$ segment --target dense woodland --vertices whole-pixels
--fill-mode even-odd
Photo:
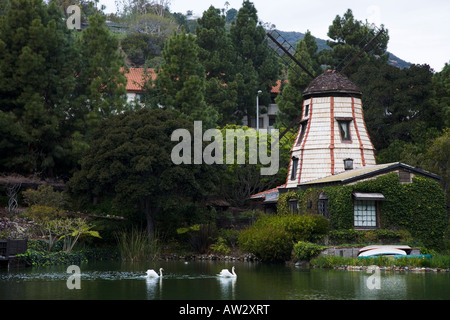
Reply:
[[[64,180],[71,200],[66,204],[71,210],[124,216],[153,232],[159,226],[174,229],[208,221],[218,212],[206,205],[211,199],[226,200],[231,206],[244,207],[249,195],[284,183],[294,129],[281,140],[280,170],[276,176],[260,176],[258,165],[175,166],[169,155],[175,143],[169,140],[175,128],[192,129],[194,120],[202,120],[204,129],[216,127],[223,129],[239,126],[244,115],[254,114],[256,92],[262,89],[261,105],[270,103],[270,88],[280,79],[287,80],[276,100],[280,111],[275,125],[281,130],[297,117],[302,104],[302,92],[311,79],[296,66],[285,66],[269,45],[264,24],[259,21],[256,7],[251,1],[243,1],[241,8],[210,8],[195,22],[184,14],[171,12],[166,1],[126,1],[118,14],[107,16],[90,1],[75,1],[82,8],[83,31],[67,30],[64,9],[74,1],[64,0],[0,0],[0,173]],[[389,25],[385,35],[346,71],[346,75],[362,89],[365,121],[380,163],[401,161],[442,175],[442,185],[448,196],[450,147],[450,63],[437,73],[427,65],[414,65],[401,69],[388,64]],[[347,57],[359,51],[380,27],[357,20],[350,9],[330,22],[327,45],[319,50],[316,39],[308,30],[296,46],[296,57],[316,76],[328,68],[339,69]],[[123,69],[128,67],[149,67],[158,71],[157,80],[147,82],[141,105],[127,105]]]

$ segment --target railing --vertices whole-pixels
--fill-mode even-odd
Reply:
[[[0,240],[0,259],[3,260],[9,260],[10,257],[14,257],[15,255],[25,253],[27,249],[27,239],[23,240],[1,239]]]

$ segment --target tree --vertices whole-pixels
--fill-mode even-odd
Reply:
[[[84,120],[84,126],[90,129],[100,120],[121,112],[126,108],[126,78],[123,73],[124,62],[119,52],[119,45],[117,39],[108,30],[105,25],[106,18],[98,13],[89,18],[89,27],[82,31],[78,45],[80,49],[80,54],[83,58],[78,65],[77,84],[75,91],[77,106],[77,117]]]
[[[142,216],[146,218],[148,233],[153,236],[157,215],[174,202],[180,207],[187,203],[199,201],[211,192],[217,182],[217,167],[198,165],[175,165],[171,159],[171,152],[176,143],[171,141],[171,136],[174,130],[182,128],[192,131],[193,123],[181,118],[178,112],[167,110],[143,108],[137,111],[128,111],[101,122],[98,129],[94,131],[90,151],[83,157],[80,170],[76,172],[68,184],[71,194],[75,196],[86,197],[112,198],[119,206],[132,208],[137,207]]]
[[[450,127],[450,63],[446,63],[442,71],[433,75],[432,83],[433,83],[433,101],[435,105],[437,105],[438,110],[442,110],[442,118],[446,127]]]
[[[11,0],[0,21],[0,121],[2,125],[0,131],[0,148],[2,156],[0,163],[0,170],[27,174],[34,173],[52,177],[68,171],[71,166],[66,157],[71,153],[70,132],[74,119],[71,113],[73,93],[75,82],[74,64],[77,60],[74,38],[66,27],[61,10],[52,2],[47,5],[41,0]]]
[[[197,38],[197,43],[199,47],[199,60],[205,69],[206,75],[205,102],[215,108],[221,116],[220,124],[231,123],[237,119],[233,119],[233,114],[236,110],[236,103],[237,97],[236,86],[232,79],[234,72],[234,65],[235,53],[229,37],[225,28],[225,17],[220,13],[221,11],[211,6],[208,10],[204,12],[202,18],[198,19],[196,31]]]
[[[147,84],[147,93],[144,99],[147,105],[154,108],[158,108],[162,107],[170,110],[175,110],[186,116],[189,120],[198,120],[203,121],[204,125],[211,128],[217,124],[218,114],[212,107],[207,105],[204,98],[205,94],[205,70],[199,61],[198,54],[199,49],[194,36],[183,31],[178,34],[174,33],[173,36],[166,41],[163,52],[163,61],[156,80],[152,83]]]
[[[441,112],[431,100],[432,94],[432,74],[428,65],[413,65],[407,69],[399,69],[393,66],[373,62],[362,66],[351,78],[363,91],[364,116],[368,130],[375,147],[379,151],[387,147],[392,143],[398,140],[409,143],[421,143],[432,135],[442,129],[442,120]]]
[[[238,110],[241,116],[246,115],[254,114],[255,106],[255,100],[258,90],[263,91],[260,97],[261,105],[268,105],[270,102],[270,91],[278,79],[279,68],[279,64],[272,50],[268,47],[264,29],[258,21],[257,11],[253,4],[249,1],[245,0],[241,8],[238,12],[236,19],[232,24],[230,31],[231,40],[237,55],[235,66],[237,71],[234,76],[234,80],[237,86],[238,98]]]
[[[350,60],[354,56],[377,34],[376,26],[355,19],[353,15],[352,10],[348,9],[342,18],[338,14],[329,27],[328,36],[334,41],[327,41],[328,46],[330,46],[332,50],[323,50],[321,53],[322,62],[329,65],[331,69],[343,68]],[[370,52],[366,51],[361,54],[356,62],[351,66],[345,72],[348,76],[357,70],[359,66],[370,61],[380,60],[384,62],[388,62],[388,54],[386,54],[387,44],[389,39],[388,30],[385,29],[384,35],[378,38],[375,46],[372,46]]]
[[[282,86],[282,92],[275,100],[279,108],[280,113],[277,119],[277,126],[288,126],[292,121],[296,119],[301,112],[303,101],[302,93],[312,79],[297,65],[293,62],[291,62],[291,67],[288,71],[288,82]],[[313,60],[317,55],[317,45],[315,39],[308,30],[304,38],[297,43],[294,56],[303,65],[308,68],[311,73],[318,74],[320,69],[317,62]]]

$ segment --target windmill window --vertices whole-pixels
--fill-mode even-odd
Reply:
[[[302,121],[301,124],[300,134],[297,141],[296,145],[299,146],[303,140],[303,138],[304,138],[307,126],[308,120],[304,120],[306,121]]]
[[[341,138],[342,141],[351,141],[350,128],[350,122],[352,121],[346,120],[341,120],[339,121],[338,121]]]
[[[309,104],[308,104],[304,106],[306,107],[305,108],[304,117],[307,117],[309,113]]]
[[[298,158],[294,157],[292,158],[292,162],[291,175],[290,180],[294,180],[296,178],[298,163]]]

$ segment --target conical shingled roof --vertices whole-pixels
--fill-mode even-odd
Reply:
[[[358,86],[351,81],[346,77],[334,70],[327,70],[327,71],[315,78],[303,92],[303,97],[305,98],[311,96],[324,96],[332,94],[341,94],[360,97],[362,93]]]

